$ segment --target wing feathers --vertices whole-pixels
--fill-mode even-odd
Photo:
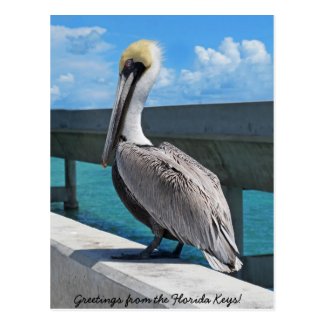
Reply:
[[[211,182],[212,188],[211,192],[213,193],[216,200],[219,212],[218,215],[219,221],[221,225],[221,229],[224,235],[227,239],[229,243],[239,255],[239,252],[235,241],[233,228],[230,211],[227,203],[222,192],[221,184],[217,176],[194,159],[176,147],[171,144],[167,142],[163,142],[159,147],[165,151],[168,154],[175,158],[179,162],[189,164],[191,168],[195,167],[199,170],[206,176],[204,180],[204,184]]]
[[[240,270],[243,264],[242,263],[237,256],[234,265],[227,265],[220,262],[216,257],[212,256],[206,252],[203,252],[204,255],[212,268],[220,272],[229,273]]]
[[[148,147],[140,147],[127,142],[119,144],[116,155],[116,160],[119,172],[126,185],[136,198],[139,203],[147,210],[155,221],[183,243],[192,245],[202,250],[211,257],[207,259],[213,264],[215,256],[220,262],[214,262],[214,266],[220,263],[230,266],[235,266],[237,262],[236,252],[238,252],[233,236],[232,224],[227,222],[223,215],[227,213],[227,209],[223,209],[224,203],[217,198],[224,194],[207,182],[206,176],[202,170],[189,163],[184,163],[177,161],[169,154],[160,148]],[[219,269],[223,268],[219,264]]]

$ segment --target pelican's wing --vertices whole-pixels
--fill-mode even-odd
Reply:
[[[116,159],[118,170],[125,184],[137,200],[148,212],[160,226],[166,229],[183,243],[192,245],[202,250],[205,254],[211,266],[221,271],[228,272],[239,269],[242,265],[235,253],[237,249],[233,239],[227,230],[228,225],[224,225],[222,221],[224,217],[220,216],[223,212],[222,204],[215,199],[219,192],[209,185],[203,184],[206,177],[198,167],[189,168],[189,164],[178,162],[163,149],[151,147],[140,147],[125,141],[119,145],[116,154]]]
[[[212,172],[202,165],[197,161],[176,147],[171,144],[167,142],[164,142],[158,147],[164,150],[164,152],[178,163],[184,166],[198,177],[205,188],[211,194],[211,198],[215,201],[218,208],[218,212],[217,217],[231,240],[234,248],[237,253],[239,253],[237,247],[235,243],[235,239],[230,210],[227,202],[223,193],[219,178]]]

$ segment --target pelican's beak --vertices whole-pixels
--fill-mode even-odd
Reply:
[[[126,112],[133,94],[133,92],[137,82],[145,69],[144,65],[141,63],[134,63],[133,60],[128,60],[125,65],[120,75],[117,90],[115,102],[111,115],[110,121],[105,144],[102,156],[102,164],[105,168],[108,164],[109,159],[116,146],[118,142],[124,118]]]

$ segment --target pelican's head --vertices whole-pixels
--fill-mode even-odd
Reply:
[[[110,156],[119,140],[124,119],[130,106],[135,102],[143,106],[148,94],[158,75],[160,68],[161,54],[161,50],[157,42],[148,40],[139,40],[139,41],[132,43],[123,53],[120,59],[119,66],[119,79],[115,102],[112,112],[109,126],[105,145],[102,157],[102,164],[105,168],[108,163]]]

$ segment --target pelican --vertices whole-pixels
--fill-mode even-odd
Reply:
[[[140,40],[133,43],[123,52],[119,64],[119,79],[115,102],[112,112],[102,157],[102,164],[105,168],[112,158],[112,177],[114,186],[121,200],[133,216],[152,230],[154,238],[147,248],[137,254],[127,254],[115,257],[122,259],[143,259],[157,257],[179,257],[184,244],[191,245],[201,250],[212,268],[218,271],[228,273],[237,271],[241,268],[242,264],[238,257],[239,253],[236,245],[230,211],[217,176],[181,150],[165,141],[156,148],[144,134],[141,125],[141,117],[145,102],[151,89],[157,78],[161,67],[162,53],[160,45],[156,41]],[[163,238],[179,241],[173,253],[156,251]]]

